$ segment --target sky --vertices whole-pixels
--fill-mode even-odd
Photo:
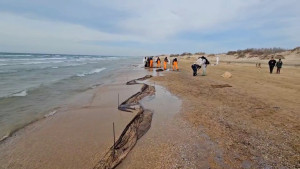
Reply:
[[[279,47],[291,49],[300,46],[300,0],[180,0],[53,0],[0,0],[0,52],[82,54],[129,56],[137,56],[180,53],[187,52],[193,53],[197,52],[218,53],[247,48],[258,48]]]

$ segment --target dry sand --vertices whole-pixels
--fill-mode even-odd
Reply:
[[[300,102],[299,98],[300,90],[300,67],[283,67],[280,74],[269,74],[267,65],[262,63],[262,69],[258,69],[250,62],[245,62],[248,64],[233,64],[234,60],[229,64],[223,62],[217,66],[209,65],[207,71],[207,76],[192,76],[191,64],[195,62],[195,58],[191,57],[185,59],[181,59],[179,63],[180,72],[164,72],[164,76],[154,78],[153,80],[157,83],[164,86],[174,94],[183,100],[183,106],[180,117],[193,126],[193,131],[197,131],[207,136],[206,141],[197,140],[194,135],[189,133],[178,135],[176,139],[172,140],[170,144],[187,137],[195,141],[195,145],[201,146],[209,140],[215,146],[198,155],[192,154],[187,164],[194,164],[198,161],[203,161],[203,157],[208,162],[195,166],[182,165],[178,168],[300,168],[300,148],[299,144],[300,136],[300,130],[299,126],[300,118]],[[220,76],[227,71],[231,73],[232,77],[227,79]],[[227,85],[232,87],[217,88],[211,85]],[[164,158],[158,158],[157,161],[163,163]],[[158,154],[156,155],[165,157],[166,154]],[[176,152],[182,154],[182,151]],[[189,149],[185,149],[188,153]]]

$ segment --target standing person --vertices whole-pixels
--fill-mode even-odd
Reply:
[[[146,56],[143,60],[144,67],[147,67],[147,59]]]
[[[209,63],[209,61],[203,56],[201,57],[199,57],[197,61],[200,66],[201,66],[202,70],[202,76],[206,76],[206,68]]]
[[[157,67],[159,67],[160,69],[161,65],[161,61],[159,57],[158,56],[156,63],[157,63]]]
[[[276,64],[277,70],[277,74],[280,74],[280,69],[282,68],[282,64],[283,64],[280,58],[279,60]]]
[[[177,58],[174,58],[172,63],[173,65],[173,72],[175,69],[175,67],[178,72],[178,63]]]
[[[153,59],[154,58],[150,57],[150,68],[153,68]]]
[[[216,59],[216,65],[220,64],[219,63],[219,56],[217,54]]]
[[[274,66],[275,68],[276,60],[274,60],[274,57],[271,57],[271,60],[268,62],[270,70],[270,74],[272,74],[273,70]]]
[[[150,67],[150,57],[148,57],[147,56],[146,67]]]
[[[167,68],[167,64],[169,61],[167,57],[165,57],[164,60],[164,70],[168,69]]]

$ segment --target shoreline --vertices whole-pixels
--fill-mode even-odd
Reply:
[[[70,104],[67,105],[48,118],[44,118],[33,123],[19,130],[0,144],[1,157],[0,163],[2,167],[17,168],[18,165],[26,166],[31,166],[30,168],[37,168],[33,166],[38,164],[41,165],[43,163],[43,168],[51,168],[54,166],[67,167],[76,166],[89,165],[91,169],[99,159],[101,152],[105,151],[107,146],[112,145],[106,141],[110,140],[111,129],[107,130],[103,128],[99,130],[99,126],[96,125],[95,120],[99,119],[98,123],[102,121],[105,126],[111,126],[108,123],[108,117],[116,122],[116,136],[120,133],[133,117],[133,114],[124,112],[123,113],[117,110],[117,103],[111,102],[117,98],[117,93],[120,93],[120,100],[127,99],[134,91],[138,91],[140,85],[126,86],[125,84],[128,78],[132,79],[140,77],[148,72],[141,69],[143,71],[137,71],[130,67],[129,71],[115,74],[115,80],[111,78],[106,85],[99,86],[82,94],[80,94],[70,100]],[[65,161],[55,160],[51,166],[47,167],[47,160],[43,160],[46,154],[51,157],[49,160],[57,158],[53,155],[60,152],[67,155],[71,153],[76,156],[70,159],[68,156],[59,156]],[[76,155],[71,152],[77,150],[65,145],[65,141],[69,142],[71,141],[74,147],[78,147],[83,152]],[[79,160],[74,164],[73,158],[78,155],[79,159],[84,153],[87,157],[83,161]],[[33,145],[35,148],[28,150],[23,146],[27,144]],[[25,151],[33,157],[22,158]],[[104,134],[96,136],[92,134],[98,130]],[[88,149],[93,149],[94,154],[83,149],[85,147]],[[77,119],[77,117],[88,119],[88,122]],[[66,147],[61,150],[55,148],[63,145]],[[33,162],[39,158],[41,162],[41,164],[35,162]],[[87,135],[84,140],[79,134]],[[88,145],[88,142],[92,143],[95,147]],[[101,139],[104,141],[92,141],[97,138],[97,140]],[[5,161],[10,161],[10,163],[6,165]],[[88,130],[81,130],[85,128],[91,128]],[[98,152],[94,150],[98,148]],[[97,110],[102,113],[99,114]],[[90,161],[88,164],[86,160]],[[87,116],[83,115],[87,113]]]
[[[43,111],[48,113],[39,113],[39,116],[38,116],[34,118],[30,121],[26,122],[27,123],[23,125],[9,131],[8,134],[4,135],[0,140],[0,144],[4,143],[5,141],[20,131],[28,126],[45,119],[46,118],[48,118],[59,112],[62,107],[66,107],[73,104],[71,100],[85,93],[90,93],[94,92],[95,89],[104,85],[108,85],[111,83],[115,83],[110,79],[111,75],[113,77],[115,77],[111,79],[115,79],[123,72],[119,70],[116,70],[117,73],[112,73],[109,75],[100,75],[102,79],[105,79],[104,82],[94,84],[85,88],[79,92],[75,94],[71,97],[64,100],[63,101],[60,105],[57,105],[57,107],[52,108],[49,110],[47,110]],[[128,72],[128,71],[132,71],[131,69],[127,70],[128,68],[123,67],[122,69],[123,69]],[[52,112],[57,111],[54,113]],[[127,78],[126,81],[128,78],[126,75]],[[126,74],[125,72],[124,75]]]
[[[111,153],[105,153],[112,148],[111,120],[119,119],[116,135],[118,137],[124,133],[126,128],[134,118],[136,114],[116,110],[116,97],[121,89],[121,100],[127,100],[135,96],[140,90],[141,85],[130,79],[142,79],[146,75],[155,75],[150,79],[145,81],[146,84],[154,84],[156,92],[154,96],[147,96],[141,100],[141,106],[153,111],[151,128],[146,127],[146,134],[133,144],[134,148],[129,148],[125,156],[121,153],[121,163],[112,166],[120,169],[131,168],[135,169],[148,168],[253,168],[278,167],[295,167],[298,158],[296,142],[300,135],[297,125],[300,116],[295,114],[300,107],[296,105],[298,92],[297,80],[299,67],[286,67],[281,75],[270,75],[266,66],[259,70],[251,65],[238,64],[226,64],[222,62],[218,65],[208,67],[207,76],[199,76],[193,77],[190,65],[194,63],[192,59],[182,59],[179,63],[180,72],[166,71],[159,73],[152,69],[137,69],[132,67],[129,74],[125,73],[116,76],[122,79],[112,79],[109,83],[91,90],[89,96],[73,98],[74,103],[80,103],[80,105],[68,105],[63,111],[30,126],[23,133],[5,144],[18,147],[20,151],[15,148],[9,150],[0,143],[0,150],[5,150],[7,157],[0,153],[0,157],[4,157],[0,163],[10,158],[9,168],[20,168],[21,164],[30,166],[29,161],[41,157],[54,162],[50,165],[43,160],[37,162],[35,167],[51,168],[55,166],[59,168],[93,168],[107,154],[111,157]],[[69,134],[66,138],[55,136],[56,132],[47,130],[45,137],[53,136],[49,142],[41,137],[32,144],[26,137],[39,133],[47,127],[54,129],[54,124],[59,126],[60,135]],[[61,159],[54,157],[53,147],[58,145]],[[232,73],[233,77],[228,79],[221,77],[225,70]],[[46,145],[45,152],[32,150],[37,145],[41,148]],[[223,88],[214,88],[213,85],[232,86]],[[124,110],[136,105],[118,107]],[[98,111],[110,110],[100,116]],[[24,151],[26,146],[31,147],[29,153]],[[60,119],[68,120],[68,123],[59,123]],[[109,113],[110,119],[100,117]],[[98,127],[102,123],[107,123],[105,128]],[[61,126],[70,123],[74,123],[66,128]],[[24,155],[35,157],[26,158],[24,164]],[[68,157],[69,153],[75,156],[72,158]],[[276,101],[282,97],[281,103]],[[74,132],[74,136],[67,132]],[[285,133],[282,137],[279,133]],[[109,137],[104,140],[100,141],[105,137]],[[71,142],[73,146],[68,147]],[[280,96],[276,94],[280,91]],[[53,141],[57,143],[51,145]],[[268,142],[272,142],[271,146]]]
[[[20,126],[20,127],[13,130],[7,135],[6,135],[0,139],[0,145],[3,144],[5,144],[5,141],[9,139],[15,135],[16,135],[20,132],[22,132],[22,130],[26,130],[26,126],[27,127],[31,125],[33,125],[33,124],[46,119],[49,118],[59,112],[59,107],[57,108],[55,108],[49,112],[50,113],[44,115],[43,117],[36,119],[35,119],[32,121],[28,123],[23,126]]]

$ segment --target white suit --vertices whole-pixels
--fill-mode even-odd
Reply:
[[[207,67],[206,63],[206,59],[200,58],[197,60],[197,63],[201,66],[202,70],[202,76],[205,76],[206,74],[206,65]]]

